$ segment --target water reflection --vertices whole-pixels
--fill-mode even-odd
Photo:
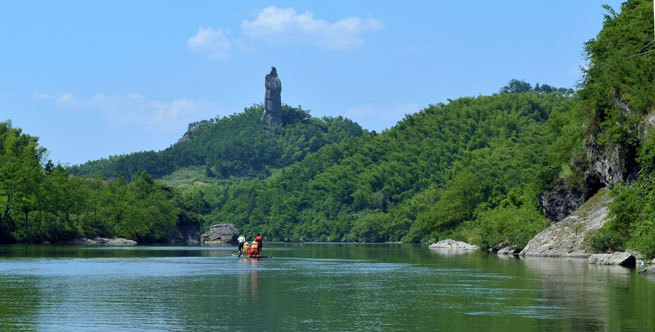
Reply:
[[[561,318],[566,319],[567,328],[573,330],[595,331],[620,330],[649,331],[653,329],[653,321],[640,319],[639,307],[644,306],[654,309],[655,289],[644,284],[644,280],[631,269],[618,266],[588,265],[585,259],[543,258],[526,258],[520,262],[539,278],[542,287],[545,291],[544,298],[546,304],[557,304],[571,310],[563,310],[560,314]],[[645,302],[637,304],[631,297],[630,293],[640,290],[650,294],[636,302]],[[546,325],[552,327],[562,328],[564,324],[551,322]]]
[[[39,291],[39,278],[35,277],[17,278],[19,277],[2,277],[0,280],[0,330],[4,331],[19,330],[36,330],[35,323],[38,318],[39,308],[42,301]]]
[[[351,244],[305,244],[301,246],[292,244],[267,245],[267,254],[275,258],[260,260],[231,257],[234,248],[189,247],[133,247],[129,248],[67,247],[0,247],[0,330],[32,329],[105,330],[128,329],[183,330],[340,330],[545,331],[598,331],[613,330],[644,331],[655,330],[655,283],[623,267],[589,266],[584,260],[531,258],[517,259],[476,252],[459,255],[434,251],[420,246]]]
[[[259,269],[261,262],[259,259],[241,258],[237,258],[240,265],[242,272],[239,279],[239,290],[238,297],[241,298],[246,296],[250,297],[252,301],[258,301],[259,299],[260,278],[259,277],[260,272]]]

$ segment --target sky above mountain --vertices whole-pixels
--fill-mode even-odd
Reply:
[[[424,107],[459,97],[493,93],[513,78],[565,87],[574,87],[581,77],[579,68],[584,65],[583,44],[599,32],[605,12],[598,1],[550,1],[423,1],[391,2],[369,1],[230,1],[171,2],[167,1],[71,1],[53,2],[15,1],[2,4],[0,15],[0,121],[12,120],[14,126],[40,137],[40,143],[49,150],[51,159],[68,165],[129,152],[165,149],[183,135],[190,122],[233,114],[264,99],[264,76],[276,65],[282,84],[282,103],[310,109],[313,116],[343,116],[355,120],[367,129],[381,131]],[[604,1],[618,11],[621,1]]]

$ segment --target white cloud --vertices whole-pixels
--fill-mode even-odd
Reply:
[[[94,112],[100,115],[108,127],[115,129],[141,128],[156,133],[175,132],[183,133],[188,123],[216,116],[221,111],[215,103],[185,99],[174,99],[169,101],[151,100],[138,93],[131,92],[123,95],[107,95],[99,92],[88,98],[77,98],[72,93],[51,94],[41,93],[35,94],[33,98],[39,100],[49,100],[55,104],[58,109],[68,112]]]
[[[405,115],[417,112],[419,109],[418,105],[411,103],[398,103],[385,107],[381,107],[371,104],[360,106],[351,107],[346,112],[346,117],[347,117],[359,123],[363,127],[367,129],[379,131],[392,127],[399,121],[403,119]]]
[[[77,103],[75,96],[71,93],[65,93],[51,94],[37,91],[32,94],[32,99],[40,101],[54,100],[57,105],[69,104],[69,105]]]
[[[140,94],[132,92],[128,93],[125,95],[130,99],[141,102],[145,101],[145,97]]]
[[[60,103],[74,103],[76,100],[73,94],[71,93],[63,93],[57,98],[57,102]]]
[[[187,99],[177,99],[169,102],[152,102],[152,104],[157,110],[155,114],[148,120],[148,123],[154,126],[159,127],[165,126],[170,123],[178,122],[182,119],[187,118],[189,114],[195,113],[196,104],[192,101]]]
[[[231,43],[227,36],[229,34],[229,30],[219,28],[215,30],[211,28],[200,27],[197,34],[188,39],[188,46],[191,50],[201,52],[208,53],[212,58],[223,59],[229,57],[229,54]]]
[[[37,91],[33,94],[32,98],[35,100],[48,100],[53,98],[53,96],[49,94]]]
[[[242,32],[250,38],[268,41],[274,43],[278,42],[312,44],[329,49],[348,49],[359,46],[363,43],[362,33],[366,31],[378,30],[382,28],[382,22],[372,18],[348,17],[332,23],[322,19],[315,18],[311,12],[297,13],[294,8],[279,8],[272,6],[261,10],[253,21],[244,20],[241,25]]]

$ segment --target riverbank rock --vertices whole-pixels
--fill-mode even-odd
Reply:
[[[208,231],[201,235],[201,244],[206,245],[237,245],[237,239],[240,233],[236,227],[232,224],[215,224],[217,225],[212,225]]]
[[[655,265],[652,264],[639,271],[638,272],[638,273],[651,276],[655,276]]]
[[[430,249],[443,249],[466,250],[478,250],[481,249],[477,246],[469,244],[465,242],[452,240],[453,239],[448,239],[446,240],[440,241],[429,246]]]
[[[501,249],[496,252],[498,256],[499,255],[519,255],[521,251],[521,248],[519,248],[515,245],[511,245],[513,246],[508,246]]]
[[[653,259],[652,263],[643,269],[639,271],[638,272],[638,273],[647,275],[651,276],[655,276],[655,259]]]
[[[587,246],[585,239],[601,227],[607,221],[608,205],[611,201],[607,188],[603,188],[581,206],[572,214],[558,222],[553,224],[533,238],[520,253],[521,256],[567,257],[588,257],[590,254],[586,252]]]
[[[636,264],[636,260],[635,256],[630,253],[626,252],[618,252],[610,254],[597,254],[591,255],[588,259],[588,264],[609,265],[619,265],[629,267],[634,267]]]
[[[93,239],[84,238],[68,241],[62,242],[62,244],[79,245],[105,245],[124,246],[137,245],[136,241],[123,238],[105,238],[97,237]]]

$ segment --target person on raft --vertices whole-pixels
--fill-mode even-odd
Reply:
[[[243,255],[247,257],[249,255],[250,247],[248,242],[245,242],[243,249]]]
[[[243,253],[243,248],[246,241],[245,237],[242,233],[238,238],[238,254],[240,257]]]
[[[246,257],[256,257],[258,254],[258,246],[256,242],[252,242],[247,253]]]
[[[263,238],[258,232],[257,236],[254,241],[257,243],[257,250],[258,248],[257,254],[260,255],[262,254],[262,246]]]

